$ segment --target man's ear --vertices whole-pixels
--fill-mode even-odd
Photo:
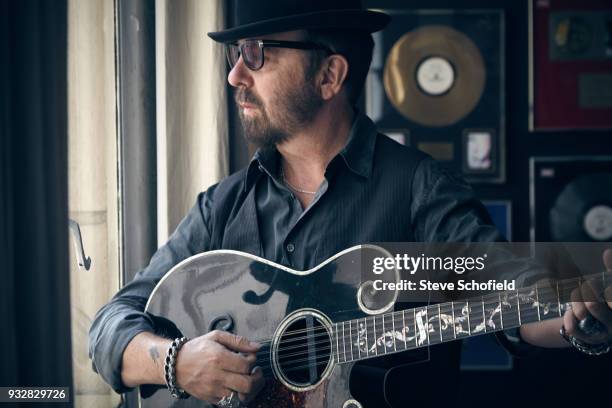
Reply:
[[[325,100],[330,100],[341,91],[344,82],[348,74],[349,66],[348,62],[344,56],[338,54],[334,54],[328,57],[327,57],[322,67],[320,87],[321,85],[321,97]]]

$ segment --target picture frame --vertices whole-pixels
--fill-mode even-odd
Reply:
[[[612,42],[606,39],[611,35],[608,23],[612,18],[612,4],[604,0],[584,0],[579,2],[568,0],[529,0],[529,128],[531,132],[542,131],[599,130],[612,129],[612,96],[607,90],[612,88]]]
[[[365,89],[365,112],[380,129],[405,129],[409,131],[411,146],[424,151],[452,171],[464,175],[468,182],[502,184],[506,179],[505,140],[505,17],[503,9],[392,9],[383,11],[393,16],[391,22],[385,29],[373,34],[375,45],[372,63],[367,77]],[[491,129],[494,165],[486,169],[472,169],[465,164],[464,133],[466,129]],[[444,77],[443,81],[434,80],[440,75]],[[472,104],[464,103],[469,98]]]

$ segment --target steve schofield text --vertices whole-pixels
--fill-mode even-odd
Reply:
[[[379,257],[373,258],[372,272],[377,276],[389,270],[403,271],[413,275],[419,271],[453,272],[460,275],[472,271],[481,271],[485,268],[486,254],[477,257],[427,256],[423,254],[415,257],[407,254],[398,254],[394,257]],[[516,290],[516,282],[512,280],[498,281],[494,279],[489,279],[485,281],[479,281],[475,279],[461,279],[451,282],[437,282],[426,279],[415,281],[403,279],[393,282],[376,279],[373,284],[375,290],[409,291],[507,291]]]
[[[379,279],[374,281],[373,286],[375,290],[408,291],[414,291],[418,290],[429,291],[452,291],[456,290],[461,291],[511,291],[516,290],[516,282],[513,280],[502,280],[504,281],[490,280],[483,282],[473,280],[465,280],[461,279],[456,282],[434,282],[424,279],[417,282],[405,280],[401,280],[397,282],[385,282]]]

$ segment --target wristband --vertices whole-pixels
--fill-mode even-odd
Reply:
[[[180,399],[187,399],[190,395],[186,391],[178,387],[176,381],[176,369],[175,369],[178,352],[183,345],[189,340],[187,337],[175,338],[169,348],[166,356],[164,369],[165,373],[165,379],[167,387],[173,398]]]
[[[566,334],[565,328],[563,325],[560,330],[560,335],[575,348],[580,351],[584,353],[589,355],[596,356],[608,353],[610,350],[610,343],[592,344],[586,343],[579,340],[575,337]]]

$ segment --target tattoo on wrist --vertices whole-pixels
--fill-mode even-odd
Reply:
[[[149,353],[152,359],[157,366],[158,364],[158,360],[160,357],[160,355],[158,351],[156,346],[154,346],[149,349]]]

